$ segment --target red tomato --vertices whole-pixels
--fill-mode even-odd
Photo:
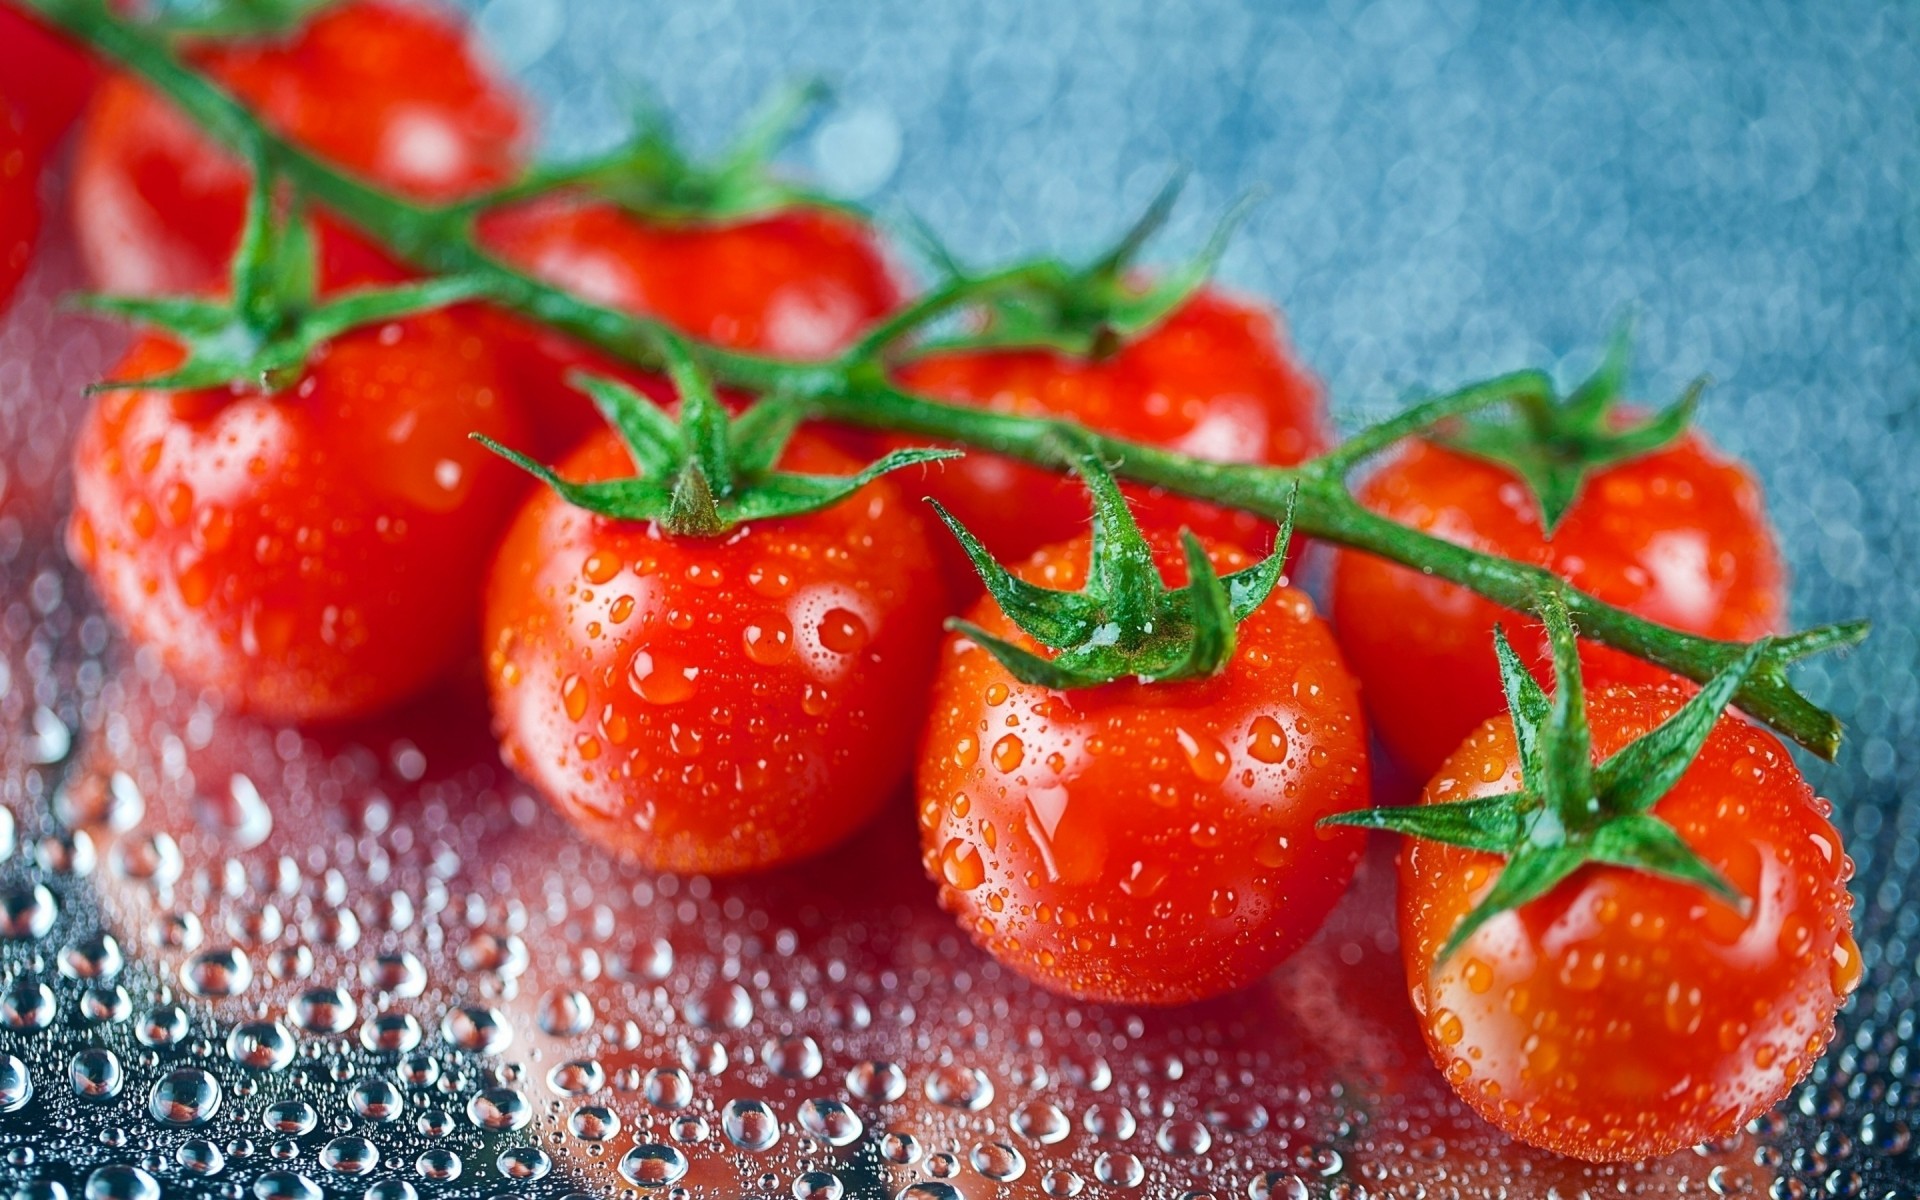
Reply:
[[[1325,445],[1321,398],[1313,378],[1294,361],[1272,314],[1203,290],[1155,329],[1103,360],[1089,361],[1050,351],[979,351],[933,355],[910,364],[899,376],[903,387],[940,399],[1014,414],[1070,417],[1098,431],[1221,461],[1293,464],[1317,454]],[[1091,511],[1086,490],[1077,480],[977,451],[928,468],[924,487],[1005,561],[1027,557],[1044,545],[1070,539],[1087,529]],[[1204,535],[1263,553],[1272,543],[1273,521],[1131,486],[1126,489],[1143,524],[1185,525]],[[953,548],[945,559],[960,595],[977,596],[980,587],[963,555]],[[896,437],[890,445],[925,444]]]
[[[0,101],[0,310],[7,305],[27,268],[40,223],[38,154],[26,143],[23,123],[4,101]]]
[[[651,523],[605,519],[542,490],[525,506],[503,543],[487,589],[485,645],[497,727],[508,763],[592,838],[632,854],[653,869],[721,874],[772,866],[820,851],[867,822],[904,776],[921,716],[943,611],[924,519],[883,479],[842,503],[805,516],[753,523],[714,539],[672,538]],[[603,430],[560,467],[561,475],[584,482],[630,476],[633,462],[615,435]],[[804,431],[790,443],[782,464],[796,471],[850,475],[858,464]]]
[[[130,390],[102,393],[82,428],[76,449],[71,553],[90,573],[109,608],[137,639],[156,646],[174,670],[247,709],[275,718],[317,720],[359,716],[415,692],[471,651],[487,561],[522,491],[522,475],[467,437],[474,429],[506,442],[525,436],[524,421],[506,401],[482,337],[451,313],[432,313],[346,334],[324,347],[298,385],[278,395]],[[118,371],[125,379],[152,375],[175,365],[180,353],[170,341],[149,339],[137,344]]]
[[[946,906],[994,957],[1050,988],[1095,1001],[1180,1004],[1240,988],[1268,971],[1318,929],[1351,877],[1363,842],[1352,830],[1315,828],[1319,818],[1366,803],[1366,739],[1357,693],[1328,630],[1304,594],[1282,586],[1240,628],[1235,654],[1221,674],[1202,680],[1160,684],[1122,682],[1066,693],[1021,683],[976,643],[956,634],[943,653],[920,759],[918,789],[923,855]],[[1083,584],[1091,539],[1086,536],[1039,552],[1016,573],[1049,588],[1073,590]],[[987,598],[969,616],[987,632],[1038,650]],[[1184,561],[1173,536],[1148,531],[1162,572],[1173,586],[1185,583]],[[1222,573],[1252,561],[1236,548],[1216,544],[1209,555]]]
[[[0,1],[0,108],[11,102],[20,113],[28,143],[38,155],[50,148],[83,108],[101,73],[93,60],[69,38],[45,25],[38,17]]]
[[[1419,441],[1365,482],[1357,494],[1368,508],[1458,544],[1545,567],[1608,602],[1667,625],[1720,639],[1749,640],[1777,631],[1784,609],[1784,572],[1756,482],[1744,467],[1717,454],[1700,436],[1691,433],[1667,449],[1594,473],[1550,540],[1543,536],[1534,498],[1507,468]],[[1502,622],[1522,656],[1547,677],[1545,641],[1538,624],[1450,583],[1356,552],[1341,552],[1332,580],[1332,614],[1348,659],[1362,684],[1375,728],[1392,753],[1424,777],[1481,721],[1505,710],[1491,641],[1493,626]],[[1627,655],[1584,644],[1581,661],[1590,683],[1667,681],[1674,677]]]
[[[1697,887],[1622,868],[1588,865],[1541,899],[1491,919],[1442,965],[1433,960],[1458,923],[1485,896],[1502,863],[1495,855],[1427,842],[1411,842],[1402,857],[1400,924],[1410,989],[1435,1061],[1462,1097],[1489,1121],[1517,1139],[1593,1161],[1647,1158],[1732,1133],[1778,1101],[1806,1072],[1833,1034],[1835,1011],[1861,977],[1861,958],[1851,934],[1846,883],[1852,868],[1827,813],[1776,738],[1734,716],[1721,717],[1691,768],[1652,811],[1754,903],[1748,917]],[[1511,723],[1505,716],[1486,721],[1444,764],[1422,798],[1429,805],[1518,790],[1522,778]],[[1597,762],[1670,716],[1686,699],[1679,689],[1630,685],[1597,691],[1588,702]]]
[[[805,359],[823,359],[846,347],[862,329],[900,304],[900,286],[871,230],[848,215],[802,207],[738,221],[711,223],[653,220],[606,201],[556,197],[489,214],[480,221],[480,240],[501,258],[554,285],[619,310],[659,318],[689,336],[731,348]],[[617,366],[559,336],[511,319],[513,333],[506,339],[524,394],[552,398],[545,444],[567,447],[602,424],[592,410],[564,385],[567,370],[581,367],[621,377],[665,403],[673,399],[665,381]]]
[[[245,101],[270,127],[337,164],[419,200],[445,201],[507,180],[519,170],[524,120],[519,101],[479,60],[465,29],[450,13],[393,0],[353,0],[323,10],[291,37],[203,45],[191,53],[192,62]],[[102,86],[83,129],[73,184],[76,231],[91,276],[103,290],[135,294],[208,291],[225,281],[251,182],[241,164],[220,150],[183,115],[132,78],[116,75]],[[333,286],[399,277],[403,272],[385,253],[331,219],[321,219],[322,281]]]

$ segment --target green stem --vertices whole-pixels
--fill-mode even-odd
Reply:
[[[1354,500],[1342,476],[1361,460],[1446,417],[1504,401],[1535,407],[1543,402],[1545,378],[1534,371],[1507,376],[1430,401],[1297,469],[1218,463],[1091,432],[1072,423],[995,413],[912,395],[886,381],[878,353],[928,322],[1002,288],[1042,280],[1058,265],[1040,261],[941,286],[868,334],[851,355],[825,365],[791,362],[699,344],[690,348],[718,386],[790,397],[833,419],[935,438],[1057,469],[1059,434],[1077,435],[1122,477],[1280,521],[1297,488],[1296,527],[1303,533],[1376,555],[1466,587],[1506,607],[1537,616],[1554,596],[1564,602],[1581,636],[1620,649],[1699,682],[1708,681],[1747,647],[1671,630],[1603,602],[1539,568],[1461,547],[1371,513]],[[238,156],[257,143],[297,189],[424,272],[472,276],[503,306],[644,369],[660,370],[661,323],[597,305],[535,279],[492,256],[475,238],[473,205],[430,206],[411,202],[339,170],[267,130],[244,105],[180,60],[162,38],[88,0],[23,0],[30,6],[169,98],[212,137]],[[1792,687],[1784,670],[1800,646],[1856,640],[1863,630],[1850,626],[1818,638],[1784,638],[1752,672],[1734,701],[1750,715],[1826,758],[1838,752],[1839,723]]]

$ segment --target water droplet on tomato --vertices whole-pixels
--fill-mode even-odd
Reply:
[[[587,686],[578,674],[569,674],[562,682],[561,691],[564,707],[569,718],[576,722],[583,720],[587,712],[589,697]]]
[[[594,584],[604,584],[613,579],[620,571],[621,561],[617,555],[605,550],[596,550],[587,557],[582,566],[582,576]]]
[[[1289,752],[1289,742],[1284,728],[1273,716],[1262,714],[1254,718],[1249,730],[1247,751],[1252,758],[1264,763],[1277,765],[1285,762]]]
[[[1003,773],[1011,773],[1020,767],[1024,759],[1024,744],[1018,736],[1010,733],[1003,736],[995,742],[992,751],[992,760],[996,768]]]
[[[985,881],[985,866],[978,849],[972,842],[961,838],[951,838],[943,847],[939,857],[939,868],[941,876],[950,886],[963,891],[973,890]]]
[[[665,655],[646,650],[635,652],[630,669],[630,682],[634,691],[650,703],[668,705],[683,702],[693,695],[699,668],[681,665]]]
[[[783,615],[773,615],[743,628],[742,635],[744,648],[749,658],[762,665],[773,666],[784,662],[791,658],[793,651],[791,625]]]
[[[1189,769],[1202,782],[1211,784],[1223,781],[1231,768],[1231,759],[1226,747],[1217,738],[1204,731],[1195,733],[1179,727],[1176,731],[1176,739],[1184,752]]]

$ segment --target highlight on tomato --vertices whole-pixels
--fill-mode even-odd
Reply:
[[[1094,532],[1042,550],[1010,573],[952,515],[942,512],[978,568],[989,592],[954,629],[942,654],[916,780],[923,855],[941,898],[973,938],[1007,966],[1049,988],[1091,1001],[1182,1004],[1242,987],[1269,971],[1317,929],[1350,882],[1362,843],[1351,831],[1316,828],[1316,821],[1365,799],[1368,783],[1366,738],[1357,689],[1308,597],[1280,583],[1286,536],[1259,562],[1231,544],[1136,527],[1125,500],[1095,455],[1074,457],[1094,496]]]
[[[264,23],[249,32],[188,40],[187,60],[247,104],[266,126],[324,159],[417,201],[454,201],[505,183],[521,170],[527,121],[519,98],[482,58],[464,21],[450,9],[412,0],[348,0],[314,10],[309,6],[265,6]],[[72,181],[73,219],[84,263],[97,288],[122,294],[202,293],[220,285],[241,233],[250,173],[173,105],[128,75],[115,74],[100,86],[82,125]],[[318,214],[322,283],[327,288],[400,279],[407,273],[389,254],[325,213]]]
[[[524,506],[502,543],[486,591],[485,654],[495,720],[507,762],[585,833],[654,869],[727,874],[776,866],[822,851],[866,823],[906,775],[940,632],[942,598],[924,520],[882,474],[947,452],[900,452],[863,467],[815,434],[794,430],[799,410],[767,398],[731,420],[676,338],[663,342],[680,398],[679,424],[629,386],[603,378],[583,383],[612,426],[553,469],[496,446],[547,484]]]
[[[1370,510],[1456,544],[1543,567],[1598,598],[1663,625],[1727,641],[1748,641],[1777,631],[1785,612],[1785,572],[1758,483],[1745,466],[1719,453],[1688,426],[1698,390],[1650,420],[1621,413],[1617,401],[1626,365],[1623,339],[1597,373],[1563,402],[1540,401],[1512,424],[1474,423],[1442,430],[1412,443],[1363,482],[1356,496]],[[1389,750],[1419,776],[1430,775],[1466,735],[1502,708],[1499,674],[1485,650],[1496,622],[1505,621],[1527,662],[1547,662],[1541,627],[1460,586],[1356,551],[1341,551],[1330,582],[1331,612],[1348,660],[1363,686],[1374,727]],[[1582,664],[1594,683],[1676,683],[1670,673],[1626,653],[1586,644]]]
[[[1415,808],[1382,809],[1338,819],[1412,835],[1401,860],[1400,927],[1410,993],[1434,1061],[1466,1102],[1491,1124],[1532,1145],[1595,1161],[1644,1159],[1733,1134],[1799,1083],[1834,1034],[1834,1015],[1861,978],[1861,957],[1850,930],[1849,860],[1820,800],[1776,738],[1723,710],[1773,644],[1761,641],[1693,697],[1667,685],[1613,685],[1585,696],[1565,608],[1549,606],[1557,685],[1550,701],[1502,634],[1496,648],[1511,713],[1485,721],[1443,764]]]
[[[482,332],[456,312],[432,310],[474,294],[459,278],[315,297],[312,232],[297,215],[274,221],[269,183],[263,182],[250,208],[246,243],[236,260],[232,300],[109,298],[94,306],[159,330],[134,344],[83,420],[74,452],[74,507],[68,545],[117,621],[183,677],[241,709],[290,722],[361,717],[415,693],[472,652],[482,586],[492,547],[524,489],[520,476],[469,439],[472,429],[510,440],[524,435],[524,423],[490,356]]]

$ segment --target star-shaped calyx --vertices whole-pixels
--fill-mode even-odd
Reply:
[[[227,387],[271,394],[297,383],[316,351],[326,342],[352,330],[478,297],[486,290],[476,279],[449,275],[397,286],[346,289],[321,299],[317,293],[317,247],[297,194],[280,211],[273,173],[263,150],[253,154],[254,183],[239,244],[231,266],[230,294],[227,298],[82,296],[77,305],[163,330],[181,343],[186,355],[177,368],[151,378],[100,382],[92,390],[145,389],[180,390]]]
[[[996,289],[977,306],[978,328],[965,333],[928,340],[916,349],[919,354],[1006,347],[1051,349],[1081,358],[1104,359],[1168,319],[1210,279],[1234,232],[1258,196],[1247,196],[1224,216],[1199,254],[1184,264],[1157,274],[1147,283],[1136,265],[1141,250],[1165,225],[1182,191],[1186,173],[1177,172],[1166,182],[1142,214],[1111,247],[1086,264],[1047,259],[1024,273],[1020,286]],[[972,274],[924,228],[915,231],[926,252],[951,283],[966,281]]]
[[[1428,436],[1442,445],[1511,469],[1528,487],[1539,505],[1544,532],[1550,537],[1591,476],[1608,467],[1639,458],[1672,444],[1686,431],[1707,381],[1696,379],[1676,402],[1645,420],[1622,421],[1618,405],[1628,366],[1630,337],[1623,326],[1597,370],[1564,399],[1527,395],[1511,420],[1480,418],[1458,421]]]
[[[476,433],[474,439],[541,480],[571,504],[614,519],[656,522],[671,535],[715,537],[749,521],[802,515],[838,503],[882,475],[902,467],[959,456],[960,451],[930,448],[894,450],[853,475],[816,475],[776,470],[774,465],[806,412],[801,404],[781,395],[765,396],[738,417],[730,417],[682,338],[660,330],[655,341],[679,395],[678,420],[629,386],[603,377],[576,375],[573,381],[590,397],[622,439],[639,473],[632,477],[592,482],[570,482],[550,467]]]
[[[1689,768],[1740,685],[1775,645],[1766,638],[1750,645],[1671,717],[1599,764],[1594,763],[1574,630],[1565,604],[1554,595],[1541,608],[1553,653],[1555,689],[1550,698],[1522,663],[1502,631],[1496,629],[1495,647],[1520,759],[1522,787],[1518,792],[1456,802],[1363,810],[1326,818],[1323,823],[1375,828],[1504,856],[1507,861],[1486,895],[1451,934],[1440,957],[1449,956],[1489,919],[1545,895],[1579,868],[1591,862],[1639,870],[1696,885],[1744,912],[1750,902],[1651,810]]]
[[[1189,582],[1173,589],[1164,583],[1149,545],[1105,463],[1092,448],[1062,434],[1062,460],[1087,482],[1093,501],[1092,536],[1085,586],[1078,592],[1057,591],[1026,582],[1008,571],[944,506],[931,502],[963,547],[992,597],[1013,625],[1056,653],[1050,658],[993,635],[970,622],[953,618],[947,626],[976,642],[1023,682],[1058,689],[1090,687],[1129,677],[1148,683],[1203,678],[1219,672],[1233,655],[1238,626],[1266,600],[1280,580],[1292,524],[1291,503],[1272,554],[1254,566],[1223,576],[1216,572],[1200,540],[1187,529],[1180,536]]]

